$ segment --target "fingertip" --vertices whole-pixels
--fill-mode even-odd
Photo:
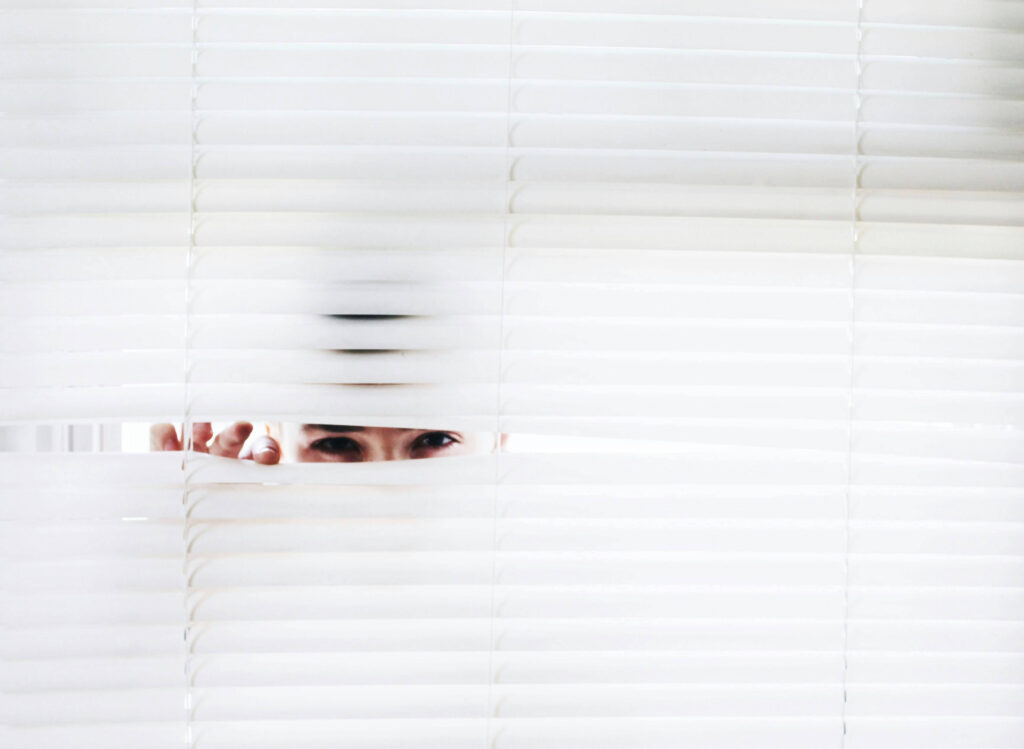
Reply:
[[[249,437],[253,430],[253,425],[248,422],[236,422],[232,425],[232,429],[235,440],[239,443],[244,442]]]
[[[276,464],[280,461],[281,453],[280,448],[276,441],[269,437],[263,437],[253,446],[252,455],[252,459],[257,463],[264,465],[272,465]]]
[[[180,448],[175,427],[169,423],[153,424],[150,428],[150,449],[153,451],[176,451]]]
[[[262,465],[273,465],[279,463],[280,459],[280,453],[275,449],[270,447],[266,447],[253,452],[253,461]]]
[[[209,453],[208,443],[213,435],[212,424],[209,422],[193,422],[191,426],[191,440],[186,440],[185,436],[185,428],[183,425],[183,449],[199,453]]]

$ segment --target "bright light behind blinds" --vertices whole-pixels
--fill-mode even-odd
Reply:
[[[1024,745],[1024,375],[1024,166],[1024,4],[1010,0],[677,0],[453,0],[449,3],[120,0],[3,1],[4,118],[0,413],[9,430],[56,423],[263,419],[658,441],[658,453],[530,452],[407,463],[257,466],[193,455],[71,454],[0,454],[4,531],[4,746],[21,749],[370,747],[545,749],[724,747],[1004,748]]]

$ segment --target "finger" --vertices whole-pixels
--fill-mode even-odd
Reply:
[[[281,453],[280,446],[275,439],[269,436],[259,436],[250,446],[246,448],[239,457],[246,459],[250,459],[259,464],[270,465],[276,464],[280,461]]]
[[[197,422],[192,424],[192,451],[197,452],[208,453],[209,451],[207,444],[213,436],[213,431],[211,423],[207,422]]]
[[[216,436],[209,450],[211,455],[234,458],[239,456],[239,452],[252,431],[253,425],[247,422],[236,422]]]
[[[150,431],[150,451],[174,451],[181,450],[181,446],[174,426],[168,423],[159,423],[151,426]]]

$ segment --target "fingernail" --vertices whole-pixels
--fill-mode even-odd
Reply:
[[[266,458],[275,457],[280,453],[275,447],[269,446],[263,446],[254,451],[254,458],[258,461]]]

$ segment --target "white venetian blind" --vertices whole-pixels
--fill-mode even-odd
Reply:
[[[193,454],[0,454],[4,563],[3,745],[19,749],[337,747],[443,749],[737,748],[1006,749],[1024,744],[1024,74],[1024,4],[1015,0],[545,0],[353,1],[3,0],[0,418],[9,431],[58,424],[248,419],[495,431],[542,436],[507,454],[390,464],[258,466]]]

